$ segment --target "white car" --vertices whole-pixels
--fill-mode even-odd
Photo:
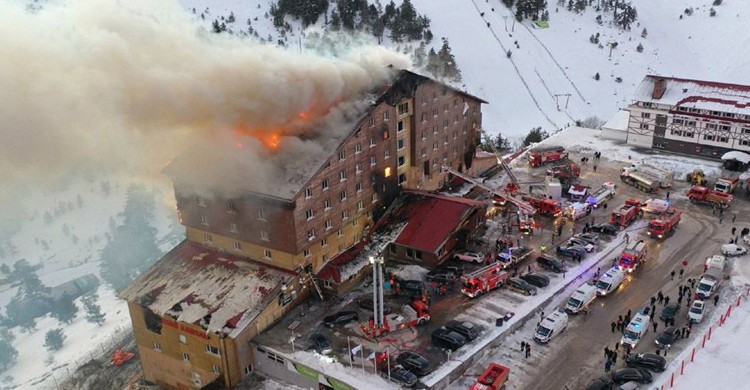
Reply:
[[[750,235],[746,235],[742,237],[743,241],[747,244],[750,245]]]
[[[743,255],[747,253],[747,249],[741,246],[734,244],[725,244],[721,246],[721,253],[727,256],[738,256]]]
[[[473,252],[463,252],[455,254],[455,257],[461,260],[471,262],[477,263],[481,264],[485,260],[485,256],[481,254]]]
[[[701,300],[696,299],[692,304],[688,312],[688,320],[693,323],[698,323],[702,321],[705,311],[705,302]]]

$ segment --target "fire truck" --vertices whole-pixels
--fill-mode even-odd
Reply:
[[[523,246],[521,247],[514,247],[508,248],[496,254],[496,261],[502,264],[501,268],[506,269],[511,267],[520,263],[528,257],[534,251],[528,247]]]
[[[460,280],[461,282],[461,292],[473,299],[474,298],[504,285],[507,280],[511,275],[507,272],[503,271],[503,263],[496,262],[468,274],[463,275]]]
[[[702,186],[694,186],[688,191],[687,195],[691,203],[696,204],[711,205],[709,206],[715,207],[728,208],[731,204],[733,197],[731,194],[727,194],[722,192],[718,192]]]
[[[625,227],[630,225],[636,218],[640,218],[643,216],[643,212],[641,209],[641,201],[634,199],[625,200],[625,204],[612,213],[610,221],[613,224],[619,225]]]
[[[650,237],[659,239],[664,238],[669,234],[673,233],[681,219],[682,211],[673,207],[669,207],[656,218],[652,219],[648,227],[647,233]]]
[[[546,174],[549,176],[558,177],[558,175],[564,174],[575,177],[580,177],[580,167],[569,159],[564,159],[561,164],[553,166],[547,169]]]
[[[647,251],[646,243],[642,240],[630,242],[620,256],[618,263],[618,268],[629,272],[633,272],[637,268],[640,263],[644,261]]]
[[[729,178],[723,177],[725,178],[718,178],[714,186],[714,191],[721,192],[728,194],[732,194],[736,189],[739,186],[740,180],[739,178]]]
[[[533,167],[538,167],[546,164],[563,160],[568,158],[568,154],[563,146],[552,146],[548,147],[542,147],[530,149],[528,158],[529,164]]]
[[[528,203],[534,207],[542,215],[556,217],[562,214],[562,209],[559,202],[553,199],[537,197],[532,195],[526,195],[522,196],[522,200]]]
[[[586,198],[586,202],[596,208],[604,204],[611,199],[616,195],[617,185],[610,181],[605,182],[599,189],[592,193]]]
[[[386,335],[391,332],[415,326],[421,325],[430,320],[429,306],[421,300],[415,300],[409,305],[404,305],[399,312],[389,314],[383,317],[383,326],[378,328],[375,324],[375,319],[370,319],[368,325],[362,325],[362,330],[367,338],[373,338]]]
[[[658,190],[660,186],[659,180],[644,173],[637,171],[630,171],[624,170],[620,176],[622,181],[630,185],[635,187],[641,191],[648,193],[654,192]]]
[[[505,366],[495,363],[491,363],[489,367],[481,374],[477,380],[468,390],[500,390],[505,388],[511,369]]]

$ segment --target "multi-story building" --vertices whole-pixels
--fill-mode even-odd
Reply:
[[[628,108],[630,115],[627,130],[627,143],[641,147],[659,149],[679,153],[718,159],[725,153],[733,150],[745,152],[750,152],[750,86],[648,75],[642,82],[635,92],[631,103]]]
[[[330,132],[324,144],[332,147],[301,161],[286,161],[271,186],[242,179],[241,171],[257,168],[233,165],[238,172],[204,169],[212,161],[195,163],[197,154],[188,153],[175,159],[165,171],[173,180],[179,218],[187,232],[187,240],[174,249],[120,294],[128,303],[146,379],[167,387],[196,389],[216,379],[231,387],[252,372],[253,353],[247,342],[270,325],[308,294],[315,275],[330,260],[358,243],[403,189],[436,190],[448,179],[442,165],[461,171],[470,168],[479,136],[481,99],[408,71],[398,71],[349,130],[341,134]],[[206,176],[235,173],[236,187],[231,191],[206,188],[205,177],[198,178],[201,170]],[[200,191],[194,191],[197,180],[205,187]],[[244,152],[228,150],[227,154]]]

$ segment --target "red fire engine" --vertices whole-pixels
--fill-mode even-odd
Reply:
[[[496,262],[471,273],[463,275],[460,280],[461,282],[461,292],[472,298],[477,297],[484,293],[500,287],[505,283],[510,276],[507,272],[503,271],[503,263]]]
[[[538,167],[550,163],[562,160],[568,158],[568,154],[562,146],[552,146],[550,147],[541,147],[530,150],[528,159],[529,163],[532,167]]]
[[[646,243],[642,240],[630,242],[622,253],[619,260],[618,265],[619,268],[628,272],[633,272],[644,259],[647,252],[647,248]]]
[[[383,336],[391,332],[410,327],[421,325],[430,320],[429,306],[424,302],[420,300],[415,300],[409,305],[404,305],[400,312],[387,315],[383,317],[383,327],[376,327],[374,318],[370,320],[368,325],[363,325],[362,330],[367,338],[371,338]]]
[[[505,388],[505,384],[507,383],[508,377],[511,371],[508,367],[495,363],[491,363],[490,365],[469,389],[470,390],[499,390]]]
[[[619,225],[624,227],[630,225],[635,219],[643,216],[643,212],[641,209],[641,201],[636,199],[630,199],[625,201],[625,204],[618,209],[612,213],[610,222],[614,224]]]
[[[648,227],[647,233],[650,237],[662,239],[675,230],[680,221],[681,217],[682,211],[673,207],[669,207],[656,218],[652,219]]]
[[[533,206],[540,214],[549,216],[556,217],[562,214],[562,210],[559,202],[553,199],[543,198],[537,197],[530,195],[523,195],[521,199]]]

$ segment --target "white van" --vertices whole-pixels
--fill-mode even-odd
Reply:
[[[723,272],[726,264],[726,257],[722,255],[714,255],[706,259],[705,266],[705,270],[712,269],[716,269]]]
[[[626,271],[618,268],[614,267],[602,275],[596,285],[597,291],[597,295],[603,296],[608,294],[616,290],[624,280],[626,275]]]
[[[534,340],[542,344],[549,342],[554,337],[565,330],[568,324],[568,315],[562,311],[556,310],[556,311],[547,316],[538,326],[533,337]]]
[[[578,288],[569,298],[565,307],[565,311],[568,313],[575,314],[582,312],[586,313],[589,305],[596,297],[597,287],[594,285],[589,283],[585,283]]]
[[[620,342],[623,345],[629,345],[631,348],[635,348],[638,343],[648,331],[649,327],[649,316],[643,312],[638,312],[626,327]]]

